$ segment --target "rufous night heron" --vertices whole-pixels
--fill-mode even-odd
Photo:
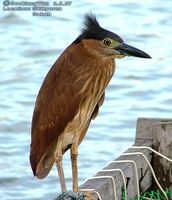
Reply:
[[[30,157],[30,161],[33,172],[37,178],[42,179],[46,177],[50,171],[54,163],[56,164],[58,172],[62,192],[67,191],[66,187],[62,163],[63,155],[70,148],[71,155],[72,169],[73,191],[78,192],[78,174],[77,163],[78,147],[84,138],[91,121],[93,119],[97,116],[100,107],[103,103],[105,96],[105,90],[115,71],[115,59],[127,56],[132,56],[144,58],[151,58],[148,54],[136,48],[126,44],[121,37],[116,34],[101,27],[93,14],[86,14],[85,17],[84,27],[80,35],[66,49],[59,57],[50,69],[43,82],[36,100],[32,123],[32,128]]]

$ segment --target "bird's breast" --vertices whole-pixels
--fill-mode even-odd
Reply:
[[[81,99],[79,108],[74,118],[68,125],[65,129],[64,131],[64,135],[63,148],[67,147],[68,145],[73,143],[78,138],[82,137],[82,134],[85,134],[86,127],[89,125],[91,116],[95,108],[103,94],[108,84],[114,73],[115,68],[115,64],[113,60],[112,59],[108,59],[100,62],[99,60],[92,60],[94,61],[87,60],[77,72],[78,74],[78,78],[76,78],[75,83],[77,85],[78,93]]]
[[[80,93],[81,99],[80,108],[79,110],[81,118],[85,121],[89,120],[93,112],[95,107],[98,103],[104,92],[106,88],[114,73],[115,69],[115,65],[114,61],[110,58],[106,58],[108,59],[96,60],[93,63],[92,61],[92,66],[90,69],[90,75],[86,76],[83,86],[80,89]]]

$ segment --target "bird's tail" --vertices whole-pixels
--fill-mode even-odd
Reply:
[[[35,176],[39,179],[42,179],[46,177],[49,173],[54,163],[54,147],[53,149],[51,145],[51,148],[48,148],[48,149],[44,155],[42,157],[39,162],[35,162],[37,161],[36,156],[33,152],[30,152],[30,161],[34,175]]]

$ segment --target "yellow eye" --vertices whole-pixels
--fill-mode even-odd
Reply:
[[[110,46],[112,42],[111,41],[110,39],[106,38],[103,40],[103,42],[106,46]]]

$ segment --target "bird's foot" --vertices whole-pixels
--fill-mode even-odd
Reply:
[[[97,200],[97,198],[95,198],[92,194],[91,196],[90,192],[82,191],[77,192],[73,192],[69,191],[70,192],[64,192],[58,196],[55,200]]]
[[[82,192],[85,200],[97,200],[97,198],[96,198],[91,194],[89,193],[91,192],[87,192],[86,191]]]
[[[77,192],[67,191],[69,192],[64,192],[58,196],[55,200],[85,200],[84,195],[82,192]]]

